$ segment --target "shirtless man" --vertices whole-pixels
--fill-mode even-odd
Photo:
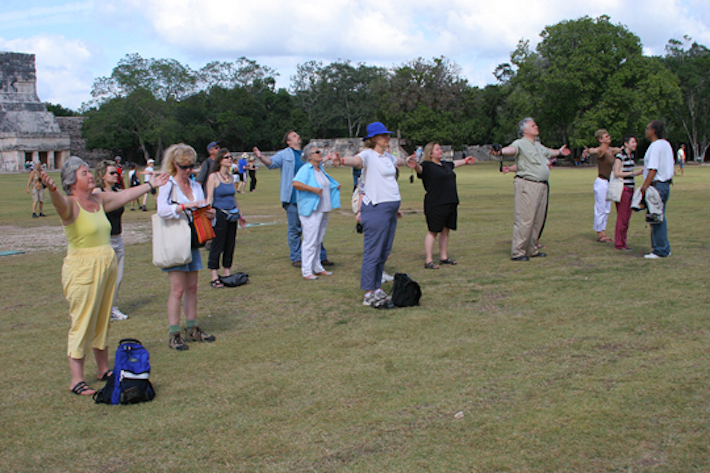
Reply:
[[[584,149],[582,156],[594,155],[597,157],[598,171],[598,176],[595,180],[593,188],[595,197],[594,214],[594,229],[597,233],[597,241],[605,243],[613,243],[613,239],[606,235],[606,230],[607,221],[611,210],[611,201],[606,201],[606,196],[610,177],[615,161],[615,155],[621,151],[621,148],[610,146],[611,142],[611,137],[606,129],[599,129],[595,134],[595,138],[599,143],[599,147],[595,148]]]

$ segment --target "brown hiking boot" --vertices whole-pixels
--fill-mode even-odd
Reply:
[[[215,336],[207,334],[201,330],[198,326],[195,326],[190,329],[186,329],[186,334],[185,339],[188,341],[211,342],[216,340]]]
[[[179,332],[170,334],[169,347],[176,350],[181,351],[188,350],[189,348],[185,343]]]

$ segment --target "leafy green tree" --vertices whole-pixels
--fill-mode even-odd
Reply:
[[[643,56],[640,39],[623,25],[612,24],[608,15],[593,19],[586,16],[576,20],[567,20],[545,28],[541,34],[542,40],[533,52],[526,41],[521,41],[511,56],[511,63],[499,66],[495,75],[509,87],[506,118],[534,116],[540,126],[543,142],[555,146],[565,143],[577,148],[589,143],[595,130],[602,127],[607,128],[613,136],[618,137],[627,132],[641,130],[651,118],[663,118],[678,99],[679,92],[676,78],[665,69],[656,59]]]
[[[298,65],[297,72],[292,78],[292,90],[297,98],[301,107],[308,117],[314,134],[319,137],[358,136],[365,123],[373,120],[378,110],[374,97],[375,84],[385,78],[387,72],[382,68],[360,64],[354,66],[348,61],[331,63],[327,65],[316,61],[311,61]]]
[[[125,97],[115,97],[103,103],[100,108],[95,108],[86,112],[87,118],[84,122],[82,129],[83,136],[87,141],[87,147],[120,150],[130,159],[137,160],[138,156],[145,161],[153,155],[159,158],[164,146],[171,143],[175,136],[175,122],[171,115],[169,103],[155,98],[150,90],[138,88]]]
[[[666,54],[663,61],[668,68],[679,78],[682,98],[674,109],[674,117],[683,133],[678,138],[683,141],[687,140],[690,144],[696,159],[702,160],[710,145],[710,50],[696,42],[689,43],[693,40],[686,36],[683,41],[671,39],[666,47]]]
[[[59,104],[53,104],[49,102],[45,103],[48,111],[53,113],[56,116],[60,117],[71,116],[76,116],[80,114],[73,110],[66,108]]]

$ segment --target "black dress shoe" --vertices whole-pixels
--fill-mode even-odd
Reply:
[[[524,255],[517,257],[512,257],[511,260],[514,261],[529,261],[530,258],[528,256]]]
[[[547,256],[546,253],[540,252],[537,253],[531,256],[531,257],[535,258],[533,257],[545,257]]]
[[[294,261],[293,263],[292,261],[292,266],[297,268],[301,268],[302,266],[302,265],[301,261]]]
[[[334,266],[335,263],[327,259],[323,260],[322,259],[321,264],[324,266],[329,266],[327,267]]]

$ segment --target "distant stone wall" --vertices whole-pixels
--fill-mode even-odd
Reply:
[[[69,135],[70,139],[70,155],[77,156],[83,159],[92,167],[97,166],[102,159],[112,159],[113,155],[110,150],[100,149],[95,149],[89,150],[85,148],[86,141],[82,136],[82,128],[85,117],[55,117],[63,133]]]
[[[40,101],[36,89],[35,55],[9,52],[0,52],[0,171],[15,172],[24,170],[26,165],[32,162],[45,164],[48,169],[55,169],[61,166],[69,154],[70,141],[68,136],[62,132],[52,113],[48,112],[44,103]]]

